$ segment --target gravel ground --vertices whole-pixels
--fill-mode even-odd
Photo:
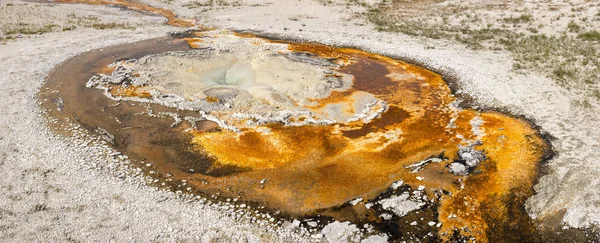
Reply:
[[[174,193],[162,191],[143,185],[139,178],[118,179],[110,168],[96,169],[107,163],[105,156],[94,154],[99,149],[80,145],[74,141],[56,137],[45,127],[43,117],[34,97],[48,72],[57,64],[79,53],[107,46],[163,36],[176,29],[162,25],[163,18],[154,17],[159,24],[138,27],[135,31],[127,30],[105,30],[81,29],[74,31],[48,34],[12,41],[0,46],[0,98],[0,173],[4,175],[0,179],[0,241],[22,242],[39,241],[97,241],[101,242],[116,241],[176,241],[187,240],[208,242],[216,240],[237,241],[302,241],[284,229],[276,231],[262,227],[257,223],[241,222],[226,216],[226,210],[218,209],[218,205],[209,205],[191,200],[178,199]],[[95,6],[102,13],[115,16],[122,15],[124,11],[114,8]],[[79,7],[90,8],[83,5],[70,5],[71,9]]]
[[[47,73],[57,64],[79,53],[97,48],[161,36],[176,29],[160,24],[165,21],[157,16],[151,21],[140,21],[137,14],[111,7],[76,5],[56,5],[71,11],[94,11],[106,18],[125,15],[137,24],[135,29],[113,29],[97,30],[85,28],[10,40],[0,48],[0,171],[4,176],[0,177],[0,241],[139,241],[218,240],[241,241],[300,241],[297,235],[290,233],[285,226],[277,230],[270,230],[248,222],[237,222],[215,206],[178,199],[174,193],[161,191],[142,185],[137,178],[121,179],[113,176],[110,169],[94,169],[95,165],[104,163],[103,158],[92,154],[93,149],[54,136],[45,127],[35,96]],[[544,131],[556,138],[552,143],[559,154],[548,164],[549,174],[541,178],[536,188],[537,194],[528,201],[528,210],[532,217],[541,217],[565,209],[564,222],[573,227],[586,227],[600,224],[600,178],[600,163],[595,160],[600,154],[599,131],[600,121],[596,104],[588,110],[572,106],[575,94],[556,85],[554,81],[532,72],[528,74],[513,72],[513,60],[507,52],[471,50],[444,40],[431,40],[390,33],[376,32],[373,27],[354,15],[361,7],[327,6],[312,0],[287,0],[267,2],[255,0],[245,2],[240,6],[224,6],[211,9],[182,7],[189,2],[173,1],[169,4],[153,2],[156,7],[166,6],[175,10],[180,16],[197,18],[200,24],[235,29],[248,29],[275,36],[357,47],[369,51],[417,61],[431,68],[456,76],[464,92],[471,94],[479,103],[492,107],[499,107],[531,119]]]

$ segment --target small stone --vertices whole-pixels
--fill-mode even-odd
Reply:
[[[457,175],[463,176],[468,175],[467,169],[466,168],[463,164],[455,162],[453,163],[451,163],[449,167],[449,171],[454,174]]]
[[[345,222],[341,222],[335,221],[325,226],[321,232],[329,242],[356,242],[360,240],[360,229],[356,226],[347,221]]]
[[[383,213],[385,214],[381,214],[380,217],[381,217],[385,220],[391,220],[393,216],[391,214]]]
[[[299,227],[300,225],[300,221],[299,221],[295,219],[292,221],[292,225],[295,227]]]
[[[392,182],[391,188],[395,190],[399,188],[399,187],[403,185],[403,181],[402,180],[398,180],[400,181],[397,181],[393,183]]]
[[[357,198],[349,202],[350,205],[354,206],[363,201],[363,198]]]

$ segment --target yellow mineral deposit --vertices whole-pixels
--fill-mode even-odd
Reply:
[[[514,202],[523,202],[523,199],[533,195],[532,187],[537,177],[539,163],[548,147],[531,125],[523,120],[509,118],[502,114],[494,112],[481,113],[484,122],[483,127],[486,134],[482,140],[484,144],[479,147],[486,152],[488,159],[480,167],[482,173],[470,176],[464,181],[465,189],[459,191],[446,203],[442,204],[440,212],[440,218],[448,218],[450,212],[458,217],[452,220],[447,220],[448,224],[443,228],[465,226],[475,230],[477,236],[483,236],[490,223],[505,222],[509,224],[517,222],[506,222],[510,217],[509,211],[516,206],[509,204],[510,200]]]
[[[150,92],[146,90],[145,90],[143,86],[135,86],[121,87],[117,85],[114,85],[110,91],[111,95],[115,96],[128,97],[134,97],[148,98],[152,96]]]
[[[355,92],[368,92],[387,102],[390,107],[382,116],[366,124],[340,124],[329,126],[307,126],[297,127],[267,126],[239,133],[228,131],[194,131],[192,140],[200,152],[212,156],[219,165],[242,167],[247,171],[219,179],[230,181],[229,185],[246,184],[258,178],[268,178],[270,186],[242,194],[254,195],[280,210],[297,214],[303,214],[338,205],[358,197],[372,199],[396,180],[401,179],[414,188],[422,185],[429,189],[444,190],[452,194],[441,199],[438,211],[443,233],[451,234],[454,229],[470,229],[460,234],[476,237],[478,241],[485,242],[489,221],[502,221],[509,217],[505,199],[510,196],[525,198],[530,196],[539,163],[546,149],[546,144],[528,122],[495,112],[482,112],[450,106],[456,99],[441,76],[425,69],[385,57],[351,49],[309,44],[289,43],[289,49],[296,52],[308,52],[324,57],[352,60],[338,71],[355,76],[351,91],[334,92],[331,96],[318,101],[320,107],[329,103],[343,102]],[[483,143],[475,148],[484,151],[488,158],[479,165],[480,173],[463,177],[448,173],[444,163],[432,164],[420,172],[412,173],[404,167],[444,152],[450,162],[454,160],[460,146],[465,146],[477,140]],[[480,128],[482,134],[475,134],[472,120],[477,118],[483,122]],[[425,180],[416,180],[419,175]]]

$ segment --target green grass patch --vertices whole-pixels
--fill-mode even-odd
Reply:
[[[91,25],[91,27],[97,29],[101,30],[108,29],[135,29],[135,27],[130,27],[124,24],[111,22],[113,23],[95,23]]]
[[[596,31],[587,31],[589,32],[585,32],[578,35],[578,38],[582,40],[589,41],[600,41],[600,32]]]
[[[40,34],[52,32],[58,26],[54,24],[49,24],[42,27],[36,27],[38,28],[32,27],[27,26],[29,25],[24,24],[19,26],[21,27],[14,29],[10,29],[6,31],[5,35],[11,35],[22,34],[27,35]]]
[[[503,19],[504,22],[513,24],[517,24],[531,22],[533,19],[532,15],[526,14],[524,14],[517,17],[508,17]]]
[[[76,29],[76,26],[66,26],[68,27],[64,27],[63,26],[62,31],[70,31]]]
[[[571,20],[567,26],[568,31],[571,32],[576,33],[580,32],[582,28],[573,21],[572,22]]]

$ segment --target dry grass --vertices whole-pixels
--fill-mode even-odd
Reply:
[[[130,29],[132,30],[136,28],[136,24],[132,24],[121,22],[103,20],[96,16],[92,15],[82,15],[79,13],[72,13],[64,12],[50,4],[23,3],[5,4],[0,7],[0,32],[5,36],[0,36],[0,40],[4,41],[27,35],[38,35],[51,32],[71,31],[80,28],[92,28],[101,30],[108,29]]]
[[[203,8],[203,11],[207,11],[212,10],[217,8],[228,7],[236,7],[245,5],[243,1],[237,0],[200,0],[196,1],[192,1],[187,3],[182,6],[190,9],[197,8]]]
[[[420,1],[395,0],[383,2],[370,8],[365,16],[380,31],[398,32],[412,36],[450,40],[463,44],[472,49],[501,50],[509,51],[515,60],[514,69],[520,72],[537,71],[555,80],[557,84],[581,95],[576,105],[583,107],[591,107],[590,101],[600,102],[600,87],[598,83],[600,79],[600,23],[599,6],[590,1],[579,4],[556,5],[549,3],[537,3],[533,6],[524,6],[522,1],[505,1],[499,2],[489,1],[473,2],[467,1],[445,4],[440,0],[424,0]]]

